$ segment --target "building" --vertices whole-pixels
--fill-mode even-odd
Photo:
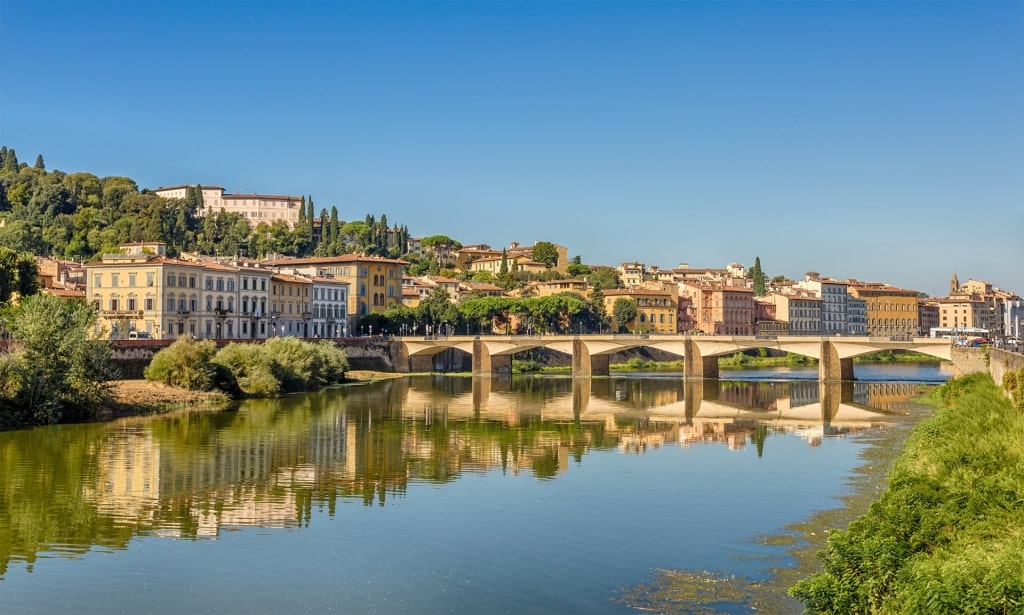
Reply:
[[[97,308],[99,317],[93,335],[124,340],[134,334],[158,339],[172,339],[185,334],[197,337],[258,339],[269,336],[266,313],[271,271],[255,267],[239,267],[209,260],[166,257],[166,245],[161,242],[122,244],[119,253],[103,255],[102,260],[86,264],[86,297]]]
[[[281,273],[273,273],[271,281],[270,311],[269,315],[273,328],[273,336],[288,337],[310,337],[312,318],[311,300],[312,280],[306,277]]]
[[[204,211],[196,213],[201,216],[208,212],[217,213],[221,211],[238,214],[247,219],[253,227],[262,221],[271,224],[280,220],[285,222],[292,228],[298,221],[304,206],[304,199],[300,196],[266,195],[256,194],[237,194],[225,193],[223,187],[217,186],[202,187]],[[176,186],[157,188],[154,193],[164,198],[186,198],[189,189],[196,185],[184,184]]]
[[[355,331],[360,317],[372,312],[383,312],[389,307],[403,304],[403,292],[402,288],[403,270],[408,263],[402,260],[354,254],[330,257],[280,258],[267,263],[279,271],[292,271],[306,276],[332,278],[349,284],[347,316],[348,315],[350,331]]]
[[[847,298],[847,334],[855,336],[860,336],[867,335],[867,300],[851,296]],[[912,335],[905,339],[912,339]]]
[[[611,289],[603,291],[603,299],[606,312],[613,317],[615,302],[620,299],[626,299],[633,302],[636,306],[637,315],[631,322],[626,324],[630,332],[637,333],[648,333],[673,334],[677,332],[676,318],[677,314],[677,306],[675,294],[670,290],[656,290],[638,287],[626,289]]]
[[[920,334],[919,306],[918,291],[891,286],[883,283],[865,283],[852,281],[846,289],[851,297],[866,301],[866,334],[872,337],[882,337],[900,340],[908,340]]]
[[[782,335],[788,335],[789,327],[789,323],[783,320],[777,319],[777,309],[776,302],[771,297],[754,297],[754,313],[755,335],[763,337],[776,337]]]
[[[715,282],[709,283],[685,281],[678,283],[678,293],[681,300],[684,296],[690,312],[687,316],[687,322],[693,324],[694,328],[706,334],[748,336],[755,335],[753,296],[752,289]]]
[[[570,279],[562,279],[546,281],[537,281],[529,283],[527,287],[529,292],[538,297],[544,297],[567,293],[574,293],[582,296],[586,298],[589,292],[589,286],[586,280],[568,278]]]
[[[635,262],[628,263],[622,263],[616,269],[617,274],[624,287],[629,288],[640,286],[646,279],[647,272],[646,267],[643,263]]]
[[[788,335],[821,336],[821,312],[822,300],[811,293],[804,291],[795,291],[791,289],[788,293],[772,292],[765,296],[761,301],[771,301],[775,306],[775,318],[788,323]]]
[[[847,317],[848,307],[848,300],[847,283],[829,278],[823,278],[816,272],[807,272],[805,280],[795,284],[795,286],[809,291],[822,300],[821,312],[822,334],[827,336],[848,334],[849,330]]]
[[[975,296],[961,294],[938,300],[940,327],[945,328],[981,328],[982,314],[985,310],[985,303]]]
[[[923,337],[929,336],[931,329],[940,326],[940,314],[939,305],[937,301],[930,299],[918,299],[918,336]]]
[[[496,250],[485,244],[475,244],[461,247],[452,254],[456,269],[463,272],[468,271],[489,271],[497,275],[499,271],[503,250]],[[531,271],[540,272],[548,269],[547,265],[539,263],[541,269],[537,269],[532,264],[527,268],[513,269],[510,263],[514,260],[525,265],[527,263],[536,263],[533,258],[533,252],[534,246],[522,246],[517,242],[511,242],[508,247],[504,249],[504,253],[510,264],[509,271]],[[557,254],[557,263],[551,268],[565,274],[569,263],[567,247],[553,243]],[[498,265],[490,264],[473,267],[472,264],[482,259],[497,260]]]

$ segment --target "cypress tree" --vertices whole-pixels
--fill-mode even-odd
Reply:
[[[4,162],[3,166],[4,170],[12,171],[17,172],[19,167],[17,157],[14,148],[10,148],[7,152],[4,158]]]
[[[499,275],[502,276],[507,275],[509,272],[508,259],[507,254],[507,250],[503,247],[499,271]]]
[[[766,282],[765,275],[761,267],[760,258],[756,256],[755,263],[751,271],[751,274],[753,282],[753,291],[755,296],[766,296]]]
[[[298,214],[298,225],[306,224],[306,219],[307,201],[305,196],[303,194],[301,201],[300,208]]]
[[[43,157],[40,153],[36,159],[34,167],[38,169],[45,170],[45,165]]]

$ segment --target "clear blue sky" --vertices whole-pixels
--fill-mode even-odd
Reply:
[[[384,214],[416,235],[447,234],[464,243],[555,242],[589,263],[610,264],[636,260],[665,267],[752,264],[759,255],[766,273],[798,278],[811,269],[833,277],[883,281],[942,296],[952,271],[1024,294],[1024,2],[578,2],[257,3],[45,2],[4,0],[0,2],[0,141],[29,163],[41,152],[49,169],[133,177],[144,188],[187,182],[222,185],[229,191],[312,195],[318,209],[336,206],[345,221]]]

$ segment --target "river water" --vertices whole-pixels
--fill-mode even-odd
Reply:
[[[819,386],[814,369],[722,372],[722,380],[685,385],[678,374],[620,374],[594,381],[555,377],[497,379],[450,376],[409,377],[273,400],[247,401],[235,409],[0,433],[0,613],[634,613],[618,600],[622,589],[646,582],[657,569],[715,570],[757,579],[765,575],[765,557],[784,557],[784,550],[755,541],[821,509],[834,508],[865,444],[859,436],[924,415],[910,400],[924,383],[942,382],[952,374],[936,365],[857,365],[857,384]]]

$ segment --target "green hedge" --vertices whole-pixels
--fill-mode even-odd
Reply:
[[[796,584],[789,593],[804,603],[809,613],[851,614],[946,613],[1024,613],[1024,414],[1014,408],[986,373],[951,381],[933,391],[931,401],[940,407],[935,416],[918,425],[890,474],[888,489],[866,514],[841,531],[831,532],[827,547],[821,554],[825,570]]]

